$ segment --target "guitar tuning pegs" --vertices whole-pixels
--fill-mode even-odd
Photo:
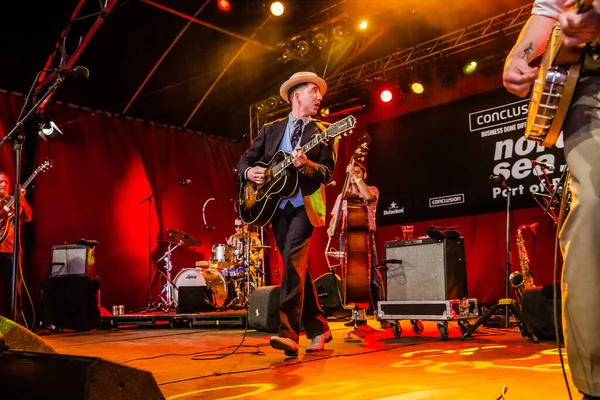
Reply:
[[[343,136],[346,137],[347,135],[346,131],[344,134],[343,132]]]

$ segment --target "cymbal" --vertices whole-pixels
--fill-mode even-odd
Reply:
[[[235,234],[232,236],[239,239],[243,237],[241,236],[248,237],[248,232],[245,233]],[[249,237],[253,238],[257,238],[259,235],[259,233],[255,232],[250,232],[249,235]]]
[[[251,249],[261,250],[264,249],[268,249],[272,248],[272,246],[266,245],[262,245],[260,246],[251,246]]]
[[[201,242],[198,240],[182,231],[178,230],[170,229],[166,229],[168,239],[177,243],[182,243],[188,246],[198,246]]]
[[[172,240],[166,240],[158,239],[157,241],[158,243],[169,244],[176,244],[179,243]]]

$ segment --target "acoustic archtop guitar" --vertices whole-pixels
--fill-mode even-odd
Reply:
[[[294,194],[298,185],[298,170],[289,167],[293,165],[291,155],[279,150],[268,163],[259,162],[254,166],[260,166],[266,169],[264,176],[265,181],[261,186],[249,180],[241,182],[239,197],[240,211],[240,219],[247,224],[264,225],[268,223],[282,200]],[[324,131],[313,135],[309,142],[302,146],[302,152],[306,153],[326,139],[332,139],[354,128],[356,120],[353,116],[349,116],[332,124]]]

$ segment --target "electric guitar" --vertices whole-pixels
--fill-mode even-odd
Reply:
[[[10,230],[9,228],[14,222],[15,214],[14,205],[15,195],[4,200],[0,204],[0,243],[4,242]],[[40,172],[45,171],[52,167],[52,160],[47,159],[39,166],[36,169],[21,187],[23,189],[27,188],[27,187]]]
[[[264,183],[259,185],[249,180],[241,182],[239,195],[240,213],[241,220],[247,224],[264,225],[269,222],[281,201],[285,198],[289,197],[295,192],[298,185],[298,171],[294,168],[288,168],[293,165],[291,155],[279,150],[268,163],[259,162],[254,165],[266,168],[264,175]],[[356,120],[353,116],[349,116],[332,124],[324,131],[313,135],[309,142],[302,146],[302,153],[306,153],[326,139],[334,138],[354,128]]]
[[[568,47],[564,45],[564,37],[557,23],[550,33],[547,45],[539,70],[538,76],[533,85],[530,101],[527,122],[525,130],[525,137],[546,147],[552,147],[558,139],[574,93],[581,70],[581,61],[583,53],[583,48],[577,47]],[[578,0],[576,7],[579,14],[591,7],[593,0]]]

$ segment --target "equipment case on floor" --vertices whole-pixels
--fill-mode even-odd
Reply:
[[[422,320],[433,321],[437,321],[441,339],[448,339],[448,321],[457,321],[463,334],[467,331],[470,319],[474,319],[478,317],[478,301],[474,298],[465,299],[468,303],[468,308],[464,300],[404,301],[379,301],[377,307],[377,319],[389,321],[395,337],[400,337],[402,331],[400,326],[399,321],[404,320],[410,320],[415,334],[419,334],[423,332]]]

